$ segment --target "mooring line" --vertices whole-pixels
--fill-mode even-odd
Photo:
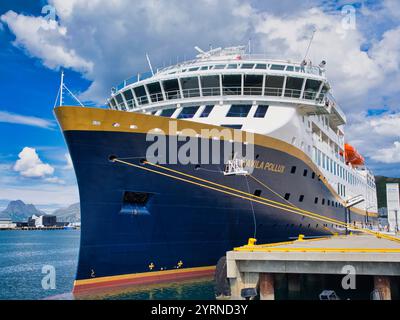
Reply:
[[[181,172],[155,164],[151,163],[147,161],[143,161],[143,165],[137,165],[118,159],[114,159],[111,161],[116,162],[150,172],[174,179],[180,181],[185,182],[236,197],[254,202],[281,210],[310,218],[316,220],[335,224],[346,228],[350,228],[357,231],[375,236],[379,238],[383,238],[391,241],[400,242],[399,238],[383,234],[348,224],[341,221],[326,217],[318,214],[294,207],[265,198],[259,197],[255,197],[254,195],[226,186]],[[158,168],[185,176],[213,185],[221,187],[228,190],[224,190],[208,185],[172,175],[167,173],[144,167],[145,163]],[[243,196],[230,191],[235,191],[242,194],[248,195],[250,196]]]

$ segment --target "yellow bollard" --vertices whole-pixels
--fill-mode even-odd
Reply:
[[[306,237],[304,235],[300,234],[297,240],[298,241],[305,241],[304,238]]]
[[[248,246],[255,246],[255,245],[257,241],[257,239],[251,238],[248,240]]]

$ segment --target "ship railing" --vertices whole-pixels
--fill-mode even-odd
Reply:
[[[166,101],[186,99],[194,98],[209,97],[234,96],[262,96],[279,97],[291,99],[297,99],[310,101],[314,101],[317,103],[324,103],[325,99],[324,94],[320,94],[317,98],[318,92],[312,91],[305,91],[294,89],[287,89],[268,87],[227,87],[225,85],[222,89],[219,87],[208,87],[188,89],[165,91],[165,98],[163,93],[157,93],[141,96],[131,100],[126,100],[126,103],[129,109],[140,106]],[[124,103],[117,104],[121,110],[121,106],[125,107]]]

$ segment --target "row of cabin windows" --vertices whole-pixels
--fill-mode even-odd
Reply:
[[[353,174],[349,172],[346,168],[341,165],[335,160],[326,155],[325,153],[314,147],[313,151],[313,155],[314,161],[318,166],[331,173],[341,178],[347,182],[353,185],[359,185],[362,183],[360,179]]]
[[[321,205],[325,205],[333,207],[343,207],[341,206],[343,205],[338,202],[331,200],[322,198],[321,201]],[[284,195],[284,199],[287,201],[289,201],[291,197],[291,193],[287,193]],[[298,201],[298,202],[302,203],[303,201],[304,203],[305,197],[304,195],[300,195]],[[315,197],[314,202],[314,204],[318,204],[319,202],[319,197]]]
[[[229,110],[227,114],[227,118],[239,118],[248,117],[250,111],[253,106],[251,105],[232,105]],[[177,119],[189,119],[193,118],[196,114],[200,107],[201,106],[191,106],[187,107],[183,107],[181,111],[177,117]],[[269,107],[268,105],[258,105],[255,113],[253,118],[265,118]],[[215,106],[213,105],[207,105],[202,112],[199,117],[201,118],[205,118],[209,117]],[[172,117],[176,110],[176,108],[172,108],[170,109],[166,109],[162,110],[159,116],[166,117]],[[228,127],[231,125],[225,125]],[[238,126],[237,124],[233,126]]]
[[[323,82],[317,80],[293,77],[286,77],[286,86],[284,76],[244,75],[212,75],[208,76],[192,77],[167,80],[147,84],[127,90],[122,93],[115,96],[115,100],[111,99],[110,105],[115,108],[121,107],[125,108],[125,99],[128,109],[134,108],[138,105],[143,105],[160,102],[165,100],[171,100],[185,98],[191,98],[203,96],[214,96],[227,95],[248,95],[283,96],[291,98],[300,98],[304,86],[304,94],[302,98],[311,100],[315,100]],[[329,90],[326,84],[321,91],[322,96]],[[200,83],[202,89],[200,91]]]

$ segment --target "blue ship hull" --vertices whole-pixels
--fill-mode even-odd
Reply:
[[[146,157],[146,150],[152,142],[146,142],[146,133],[98,130],[73,130],[67,127],[62,129],[73,161],[79,187],[81,206],[81,242],[76,282],[81,280],[183,269],[193,269],[206,266],[215,266],[219,258],[232,248],[246,244],[249,238],[257,237],[258,243],[285,241],[303,234],[307,236],[317,236],[330,235],[338,230],[336,225],[260,203],[250,201],[232,194],[215,190],[174,178],[169,170],[167,175],[158,174],[159,169],[151,167],[153,171],[143,170],[149,167],[142,162]],[[219,165],[164,165],[169,169],[244,192],[267,198],[284,204],[283,195],[290,194],[290,202],[296,207],[316,213],[324,217],[345,222],[345,209],[338,203],[338,199],[321,179],[312,167],[302,160],[290,153],[256,144],[255,151],[257,161],[252,175],[263,184],[247,176],[225,176],[221,171],[224,166],[223,160]],[[127,203],[125,197],[127,192],[149,195],[146,199],[135,204]],[[352,213],[350,221],[363,221],[365,217]],[[266,162],[278,165],[279,171],[263,166]],[[111,161],[116,158],[124,160],[138,167]],[[315,198],[320,200],[316,205]],[[320,204],[325,199],[325,205]]]

